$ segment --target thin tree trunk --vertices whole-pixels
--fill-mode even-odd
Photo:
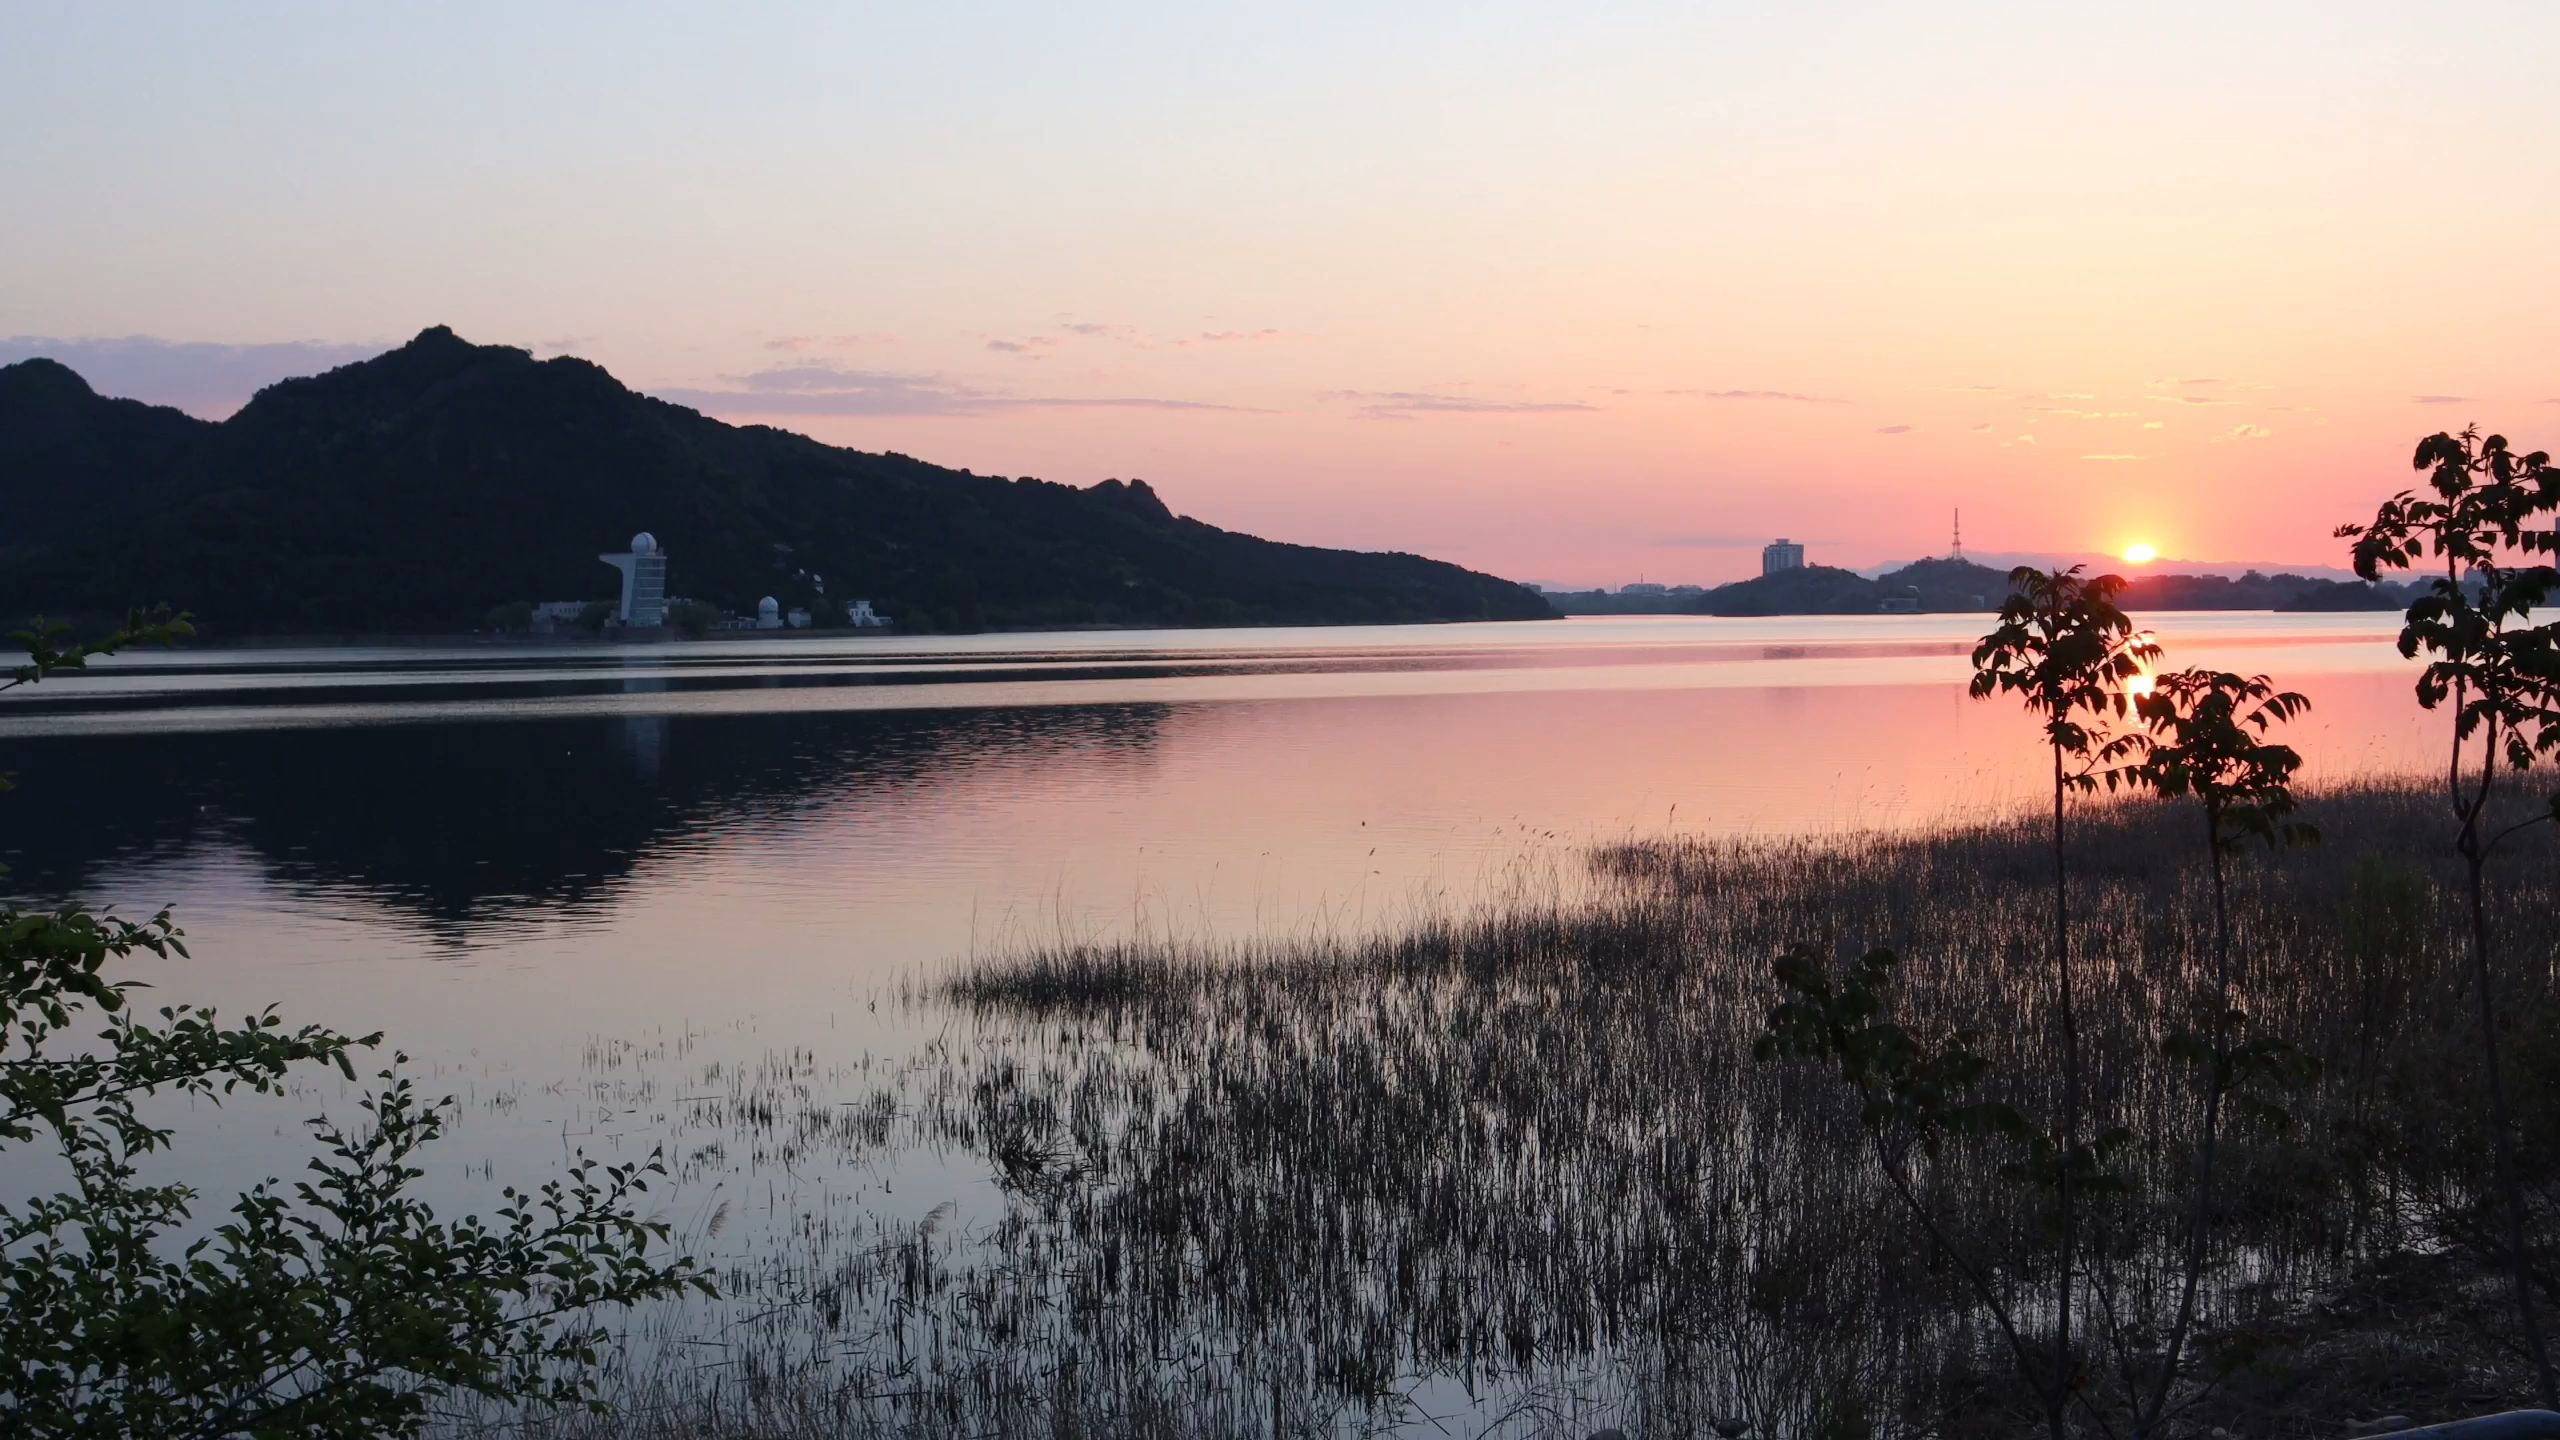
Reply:
[[[2535,1366],[2540,1402],[2545,1409],[2560,1409],[2560,1389],[2544,1342],[2532,1292],[2532,1263],[2526,1240],[2525,1206],[2508,1109],[2498,1043],[2499,1020],[2484,894],[2485,856],[2477,840],[2476,813],[2465,825],[2461,843],[2468,870],[2475,986],[2481,1016],[2483,1063],[2486,1071],[2496,1179],[2501,1198],[2514,1297],[2523,1343]]]
[[[2063,1408],[2076,1388],[2073,1340],[2074,1272],[2077,1241],[2076,1212],[2073,1173],[2080,1106],[2079,1044],[2068,942],[2067,874],[2064,844],[2065,777],[2062,748],[2053,745],[2053,809],[2052,830],[2055,893],[2053,954],[2062,1054],[2064,1095],[2059,1127],[2060,1145],[2058,1184],[2060,1251],[2056,1296],[2057,1321],[2052,1409],[2047,1418],[2055,1437],[2064,1435]]]
[[[2499,721],[2494,707],[2482,743],[2479,784],[2466,797],[2462,778],[2463,732],[2456,724],[2449,778],[2455,812],[2461,823],[2456,846],[2467,867],[2475,987],[2482,1027],[2482,1051],[2487,1080],[2495,1180],[2499,1190],[2514,1297],[2523,1344],[2534,1365],[2540,1402],[2545,1409],[2560,1409],[2560,1379],[2555,1378],[2533,1300],[2532,1262],[2526,1241],[2525,1207],[2509,1117],[2498,1041],[2499,1021],[2485,899],[2486,848],[2479,831],[2497,773]],[[2461,715],[2467,698],[2468,680],[2457,677],[2452,696],[2454,713]],[[2448,580],[2458,597],[2461,580],[2453,555],[2446,553]],[[2469,658],[2466,650],[2458,645],[2449,654],[2456,663]]]
[[[2180,1302],[2149,1401],[2137,1420],[2136,1435],[2148,1434],[2164,1414],[2195,1316],[2209,1233],[2220,1116],[2228,1078],[2230,966],[2230,935],[2226,881],[2217,814],[2210,806],[2206,812],[2215,935],[2210,1061]]]

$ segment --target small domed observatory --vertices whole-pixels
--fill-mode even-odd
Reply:
[[[778,600],[772,596],[766,596],[759,601],[756,628],[766,630],[783,628],[784,623]]]
[[[600,554],[598,559],[622,572],[622,592],[615,618],[624,626],[634,628],[656,628],[665,621],[667,558],[652,533],[643,531],[633,535],[628,553]]]

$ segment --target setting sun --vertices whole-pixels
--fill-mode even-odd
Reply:
[[[2127,547],[2122,553],[2122,559],[2129,564],[2146,564],[2156,559],[2158,552],[2152,544],[2145,542],[2137,542]]]

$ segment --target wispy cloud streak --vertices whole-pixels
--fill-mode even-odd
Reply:
[[[1756,401],[1772,401],[1814,404],[1847,404],[1843,398],[1788,391],[1757,389],[1719,389],[1675,388],[1662,391],[1666,396],[1713,400]]]
[[[709,413],[767,416],[931,416],[982,414],[1027,410],[1106,409],[1238,413],[1273,413],[1253,407],[1169,397],[1028,395],[986,388],[927,373],[860,370],[821,364],[779,367],[740,376],[723,377],[730,388],[657,387],[650,392],[659,398]]]
[[[1470,396],[1437,392],[1340,390],[1326,393],[1326,399],[1358,403],[1360,418],[1379,419],[1411,419],[1423,414],[1535,414],[1596,412],[1600,407],[1577,401],[1533,401]]]

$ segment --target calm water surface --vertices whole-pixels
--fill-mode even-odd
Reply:
[[[176,907],[199,958],[156,975],[163,996],[385,1031],[420,1073],[464,1102],[431,1184],[474,1195],[487,1168],[525,1178],[577,1147],[623,1156],[666,1143],[683,1173],[667,1212],[682,1225],[734,1200],[753,1213],[708,1248],[748,1249],[819,1213],[915,1213],[957,1199],[964,1223],[1000,1208],[972,1156],[828,1155],[745,1143],[692,1101],[760,1072],[785,1073],[815,1105],[847,1105],[972,1042],[953,1018],[910,997],[953,959],[1035,940],[1162,934],[1216,940],[1294,931],[1359,932],[1513,893],[1548,895],[1573,884],[1584,843],[1674,832],[1786,833],[1920,825],[1987,815],[2038,799],[2042,760],[2023,716],[1964,697],[1965,658],[1981,616],[1727,620],[1653,617],[1530,624],[538,647],[211,651],[137,656],[0,700],[0,761],[22,784],[0,807],[0,854],[19,893]],[[2266,671],[2316,702],[2295,736],[2315,781],[2433,763],[2433,731],[2412,707],[2393,616],[2149,616],[2175,663]],[[326,1082],[287,1106],[195,1117],[185,1164],[212,1193],[298,1164],[293,1118],[348,1099]]]

